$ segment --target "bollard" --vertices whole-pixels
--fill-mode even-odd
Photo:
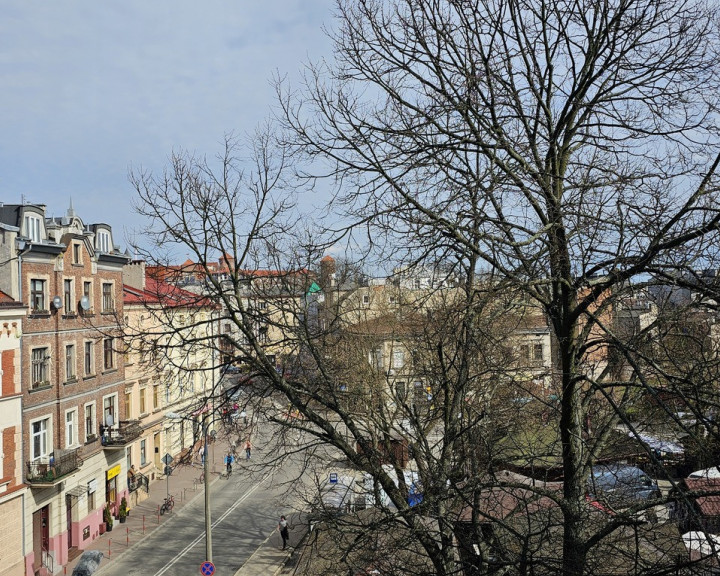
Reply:
[[[129,529],[130,528],[126,527],[126,546],[129,547]]]
[[[108,542],[108,557],[112,556],[111,555],[111,539],[109,539]]]
[[[145,515],[143,515],[142,518],[142,532],[144,535],[145,531]]]

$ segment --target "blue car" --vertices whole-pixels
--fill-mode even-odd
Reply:
[[[662,495],[656,481],[651,478],[639,468],[623,464],[595,465],[588,480],[588,494],[591,499],[604,502],[613,507],[629,506],[642,502],[658,498]]]

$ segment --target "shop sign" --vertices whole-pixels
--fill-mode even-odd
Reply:
[[[121,466],[122,465],[118,464],[117,465],[109,469],[106,474],[107,476],[107,480],[109,480],[119,475],[121,471]]]

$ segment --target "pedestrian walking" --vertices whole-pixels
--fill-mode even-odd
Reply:
[[[251,456],[251,443],[249,439],[248,438],[245,444],[246,458],[246,460],[250,460]]]
[[[245,410],[243,408],[240,415],[242,419],[243,425],[247,425],[247,414]]]
[[[281,516],[278,524],[278,528],[283,542],[282,548],[283,550],[286,548],[289,537],[289,527],[287,522],[285,516]]]
[[[234,460],[233,454],[229,453],[228,453],[225,458],[226,470],[228,478],[232,472],[232,464]]]

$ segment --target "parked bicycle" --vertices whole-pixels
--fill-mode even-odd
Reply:
[[[174,498],[171,494],[165,498],[163,503],[160,507],[160,515],[162,515],[166,512],[172,511],[174,504]]]

